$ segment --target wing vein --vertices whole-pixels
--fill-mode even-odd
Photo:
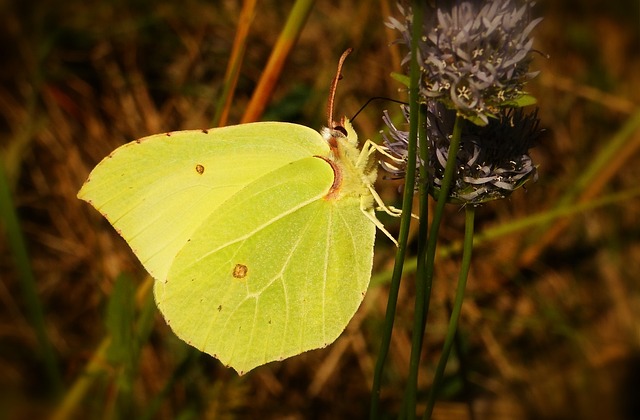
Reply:
[[[239,242],[244,241],[274,223],[316,201],[324,196],[324,193],[323,193],[309,199],[279,214],[245,234],[225,243],[221,244],[217,247],[204,254],[194,261],[194,264],[221,250],[222,249]]]

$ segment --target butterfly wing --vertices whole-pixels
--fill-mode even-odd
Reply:
[[[127,242],[150,274],[156,279],[164,281],[176,255],[204,221],[238,191],[255,180],[293,161],[315,155],[327,155],[328,147],[319,133],[305,126],[273,122],[262,122],[205,130],[190,130],[150,136],[121,146],[95,167],[77,196],[88,202],[103,214]]]
[[[334,179],[333,169],[326,161],[317,157],[310,157],[293,162],[254,181],[239,191],[203,223],[179,252],[165,282],[156,281],[154,289],[157,303],[174,332],[185,341],[243,373],[257,366],[327,345],[335,340],[348,324],[361,302],[369,282],[372,263],[375,226],[361,211],[358,197],[350,196],[338,200],[326,198]]]

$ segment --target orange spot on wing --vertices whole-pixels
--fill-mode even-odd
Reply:
[[[233,277],[238,279],[242,279],[246,277],[248,273],[248,268],[246,265],[240,264],[236,264],[236,265],[233,270],[233,274],[232,272]]]

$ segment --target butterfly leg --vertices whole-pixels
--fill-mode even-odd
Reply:
[[[376,151],[395,162],[400,163],[404,163],[405,161],[404,159],[391,155],[386,147],[379,145],[375,143],[368,139],[363,145],[362,150],[361,157],[358,159],[358,163],[360,163],[360,160],[367,158]],[[363,157],[362,155],[367,155]]]
[[[384,226],[376,217],[372,209],[368,205],[368,200],[366,197],[362,197],[360,203],[360,210],[373,222],[375,226],[389,238],[397,247],[398,243],[396,239],[388,232]]]
[[[388,206],[384,203],[382,199],[372,185],[367,185],[373,197],[375,202],[378,206],[377,209],[383,211],[391,216],[396,217],[400,217],[403,211],[392,206]]]

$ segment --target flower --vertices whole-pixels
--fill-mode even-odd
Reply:
[[[521,108],[502,108],[496,118],[491,119],[487,125],[481,126],[467,123],[463,125],[460,147],[456,157],[456,171],[448,199],[449,202],[461,204],[477,204],[505,197],[532,179],[537,180],[537,172],[528,151],[533,147],[543,132],[539,127],[538,110],[526,115]],[[442,103],[431,101],[428,106],[427,119],[427,134],[429,147],[428,180],[418,179],[417,183],[430,181],[430,192],[436,199],[440,189],[449,152],[449,146],[457,111],[448,109]],[[407,155],[408,132],[399,130],[391,121],[386,111],[383,118],[389,129],[389,135],[383,134],[385,145],[389,153],[397,159],[406,161]],[[386,163],[382,163],[383,168],[395,177],[404,176],[404,166]],[[404,118],[408,117],[407,109],[403,106]],[[419,159],[417,165],[425,165]]]
[[[501,107],[515,106],[525,95],[523,88],[526,82],[538,73],[528,71],[531,58],[533,39],[529,35],[542,18],[530,20],[530,11],[534,3],[526,0],[520,8],[513,0],[488,0],[480,7],[476,1],[454,1],[453,7],[428,10],[423,29],[423,35],[418,44],[418,59],[421,66],[421,95],[425,103],[429,98],[441,101],[449,108],[456,109],[465,117],[479,124],[488,124],[488,118],[496,115]],[[391,17],[388,25],[400,31],[405,44],[410,47],[411,35],[412,13],[399,7],[405,19],[404,23]],[[410,60],[408,55],[403,62]]]
[[[383,113],[383,120],[389,129],[389,136],[383,131],[381,131],[386,150],[394,159],[394,164],[387,161],[380,161],[381,167],[387,172],[392,175],[392,179],[399,179],[404,177],[406,172],[405,168],[408,157],[408,142],[409,132],[400,130],[394,125],[386,109]],[[409,109],[406,105],[401,107],[405,120],[409,123]],[[417,166],[422,163],[418,157]],[[419,166],[415,167],[419,170]]]

